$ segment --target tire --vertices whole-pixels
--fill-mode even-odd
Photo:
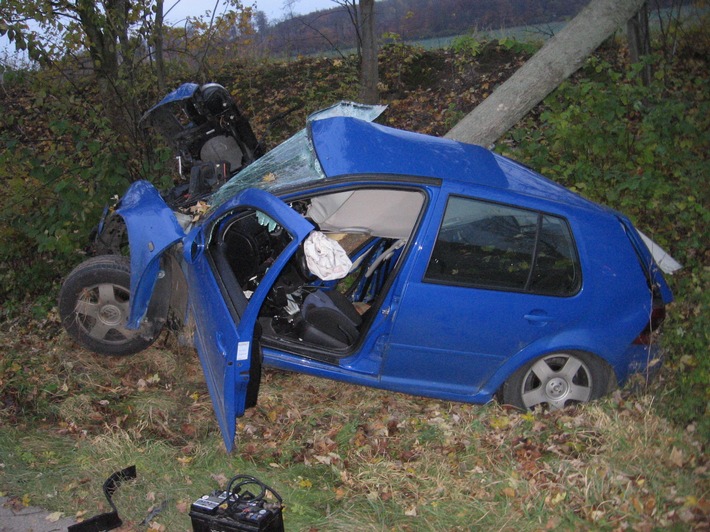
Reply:
[[[70,337],[83,347],[102,355],[122,356],[134,354],[145,349],[151,345],[162,328],[162,322],[157,330],[151,331],[148,325],[134,331],[125,327],[128,319],[130,290],[130,262],[128,257],[113,255],[104,255],[91,258],[80,264],[68,275],[61,288],[59,298],[59,311],[62,324]]]
[[[545,355],[521,367],[503,384],[499,398],[505,403],[527,411],[539,407],[559,410],[570,404],[584,403],[599,398],[608,391],[611,373],[610,368],[598,358],[583,352],[571,352]]]

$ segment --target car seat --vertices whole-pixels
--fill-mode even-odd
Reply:
[[[352,304],[346,297],[336,290],[324,291],[319,289],[305,297],[301,310],[302,318],[299,327],[299,336],[303,341],[325,347],[338,348],[344,348],[354,345],[359,336],[358,328],[362,322],[362,318],[357,312]]]

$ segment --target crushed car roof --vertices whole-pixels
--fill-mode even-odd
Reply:
[[[416,178],[432,178],[443,182],[457,182],[465,186],[482,186],[557,202],[597,212],[609,210],[586,199],[524,166],[480,146],[393,128],[371,122],[384,110],[385,106],[367,106],[350,102],[342,102],[310,115],[305,128],[235,175],[211,197],[212,211],[245,188],[256,187],[273,193],[332,179],[366,175],[369,180],[386,180],[393,176]]]
[[[320,163],[327,178],[364,174],[387,175],[405,175],[459,181],[463,183],[496,188],[595,209],[600,207],[556,183],[513,161],[479,146],[407,131],[346,117],[335,117],[310,122],[311,138]]]

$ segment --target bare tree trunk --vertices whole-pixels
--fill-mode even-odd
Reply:
[[[638,63],[644,56],[648,56],[651,52],[649,22],[648,6],[647,1],[636,14],[627,21],[627,37],[631,62]],[[651,65],[647,63],[643,65],[642,76],[642,81],[645,86],[649,86],[651,82],[652,72]]]
[[[355,34],[356,53],[358,60],[361,60],[362,54],[362,41],[360,9],[358,7],[358,0],[330,0],[334,3],[345,9]]]
[[[131,138],[133,134],[133,120],[135,113],[131,113],[126,91],[125,76],[122,76],[122,59],[131,56],[128,41],[127,11],[129,6],[128,0],[115,0],[104,5],[104,12],[92,0],[77,0],[75,11],[87,38],[89,55],[92,59],[93,67],[109,119],[115,132],[125,138]]]
[[[116,49],[118,38],[115,33],[113,25],[105,23],[99,13],[94,2],[86,0],[79,0],[76,6],[76,11],[82,27],[88,38],[88,51],[93,63],[93,68],[100,78],[113,83],[118,77],[119,63]],[[113,14],[109,12],[105,18],[110,18]]]
[[[377,88],[378,82],[378,48],[375,30],[374,0],[360,0],[359,4],[360,8],[360,20],[362,29],[361,33],[362,39],[362,53],[360,69],[360,89],[358,98],[360,102],[371,104],[378,103],[379,97]]]
[[[626,23],[639,9],[646,0],[591,0],[587,6],[555,36],[548,41],[536,54],[511,77],[446,134],[446,138],[487,146],[492,144],[521,119],[536,105],[582,65],[587,56],[615,31]]]
[[[155,50],[156,71],[158,87],[161,94],[165,92],[166,87],[164,55],[163,50],[163,45],[164,41],[163,36],[164,10],[164,0],[156,0],[155,21],[155,27],[153,35]]]

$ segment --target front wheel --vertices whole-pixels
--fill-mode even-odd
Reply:
[[[554,410],[562,409],[569,404],[582,403],[601,397],[608,390],[611,372],[604,362],[589,354],[577,352],[551,354],[541,357],[519,368],[503,385],[500,396],[503,403],[527,410],[542,406]]]
[[[59,312],[62,323],[67,332],[76,342],[90,350],[100,354],[121,356],[133,354],[147,348],[152,344],[160,330],[147,331],[145,326],[137,330],[127,329],[126,324],[128,320],[130,291],[130,263],[127,257],[115,255],[105,255],[91,258],[77,266],[67,277],[62,286],[59,297]]]

